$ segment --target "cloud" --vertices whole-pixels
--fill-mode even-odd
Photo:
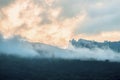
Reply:
[[[68,41],[72,39],[73,38],[83,38],[99,40],[107,40],[105,39],[114,40],[119,40],[119,34],[115,35],[117,33],[119,33],[120,28],[119,25],[120,25],[119,21],[120,17],[119,18],[120,13],[119,8],[119,0],[113,0],[110,2],[107,0],[91,0],[93,1],[83,0],[13,0],[15,1],[0,0],[10,5],[6,5],[1,8],[0,9],[0,33],[1,33],[6,37],[10,37],[16,35],[20,35],[20,36],[25,38],[29,41],[34,42],[40,42],[52,45],[54,45],[62,47],[67,47],[68,43]],[[107,37],[109,32],[112,36]],[[96,38],[97,36],[101,37],[97,39]],[[111,38],[115,36],[114,39]],[[104,38],[103,36],[104,33]]]
[[[0,8],[1,8],[10,4],[15,0],[0,0]]]
[[[33,50],[32,46],[29,44],[30,43],[26,41],[19,36],[15,36],[8,39],[4,39],[2,35],[0,35],[0,54],[13,55],[21,57],[27,57],[31,58],[32,57],[39,56],[37,52]]]
[[[110,32],[105,31],[107,32],[102,32],[98,34],[88,35],[90,34],[85,34],[85,33],[75,36],[74,35],[74,39],[79,40],[77,39],[83,38],[89,40],[93,40],[98,41],[102,42],[100,41],[107,41],[105,40],[110,41],[116,41],[120,40],[120,34],[119,36],[120,32],[118,31],[108,31]]]
[[[62,8],[58,6],[54,7],[55,6],[51,3],[55,2],[52,0],[42,0],[40,4],[37,3],[32,0],[25,0],[27,1],[21,0],[16,0],[14,3],[1,9],[3,16],[0,23],[1,26],[0,31],[6,37],[12,36],[15,35],[19,35],[27,39],[29,40],[27,41],[37,42],[41,42],[53,45],[64,46],[66,46],[67,45],[69,40],[70,40],[74,33],[73,32],[76,27],[77,24],[84,19],[85,15],[85,14],[76,15],[76,16],[69,18],[65,18],[58,16],[61,14],[62,10]]]
[[[120,17],[119,4],[118,4],[120,1],[118,0],[113,1],[113,0],[110,2],[107,0],[105,1],[101,0],[101,1],[94,3],[96,4],[90,5],[88,4],[87,8],[83,10],[85,10],[87,14],[87,16],[84,22],[80,25],[79,29],[78,31],[77,29],[78,33],[82,33],[91,34],[91,35],[100,33],[105,32],[115,31],[119,31],[120,29],[119,25],[120,26],[119,20],[120,22]]]
[[[103,61],[108,60],[114,62],[112,61],[116,62],[120,62],[120,54],[118,53],[116,53],[109,49],[102,49],[96,48],[95,50],[91,50],[86,48],[76,48],[74,47],[70,44],[68,48],[64,49],[53,46],[48,45],[40,43],[32,43],[28,42],[24,39],[18,36],[14,36],[14,37],[8,39],[4,39],[1,34],[0,39],[0,55],[2,54],[6,55],[10,56],[8,55],[13,55],[18,57],[31,58],[50,58],[59,59],[76,60],[92,60]]]

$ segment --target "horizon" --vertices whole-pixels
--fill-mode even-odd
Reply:
[[[120,0],[0,0],[0,80],[120,80]]]

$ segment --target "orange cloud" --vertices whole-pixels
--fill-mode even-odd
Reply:
[[[39,42],[62,47],[66,47],[71,39],[73,38],[77,39],[79,38],[83,38],[88,39],[101,41],[104,40],[116,40],[120,39],[120,35],[118,35],[120,32],[105,32],[103,33],[90,36],[83,34],[76,35],[74,32],[78,25],[79,24],[83,22],[86,17],[86,13],[82,13],[75,16],[71,18],[66,18],[59,15],[62,13],[62,7],[58,6],[54,7],[53,6],[56,0],[43,0],[39,2],[41,3],[36,3],[32,0],[16,0],[15,2],[7,6],[2,8],[0,12],[1,13],[0,22],[0,31],[4,36],[5,37],[10,37],[15,35],[19,35],[25,38],[29,41],[34,42]]]
[[[58,7],[54,8],[49,6],[49,5],[53,3],[54,0],[45,0],[44,2],[47,6],[41,5],[43,4],[39,5],[37,4],[31,0],[25,0],[27,1],[21,0],[16,0],[14,3],[6,7],[2,8],[2,12],[4,16],[5,15],[3,19],[1,19],[0,26],[0,32],[4,34],[5,37],[7,37],[15,35],[19,35],[25,38],[30,41],[35,42],[40,42],[52,45],[55,45],[65,47],[68,43],[68,42],[74,35],[74,30],[79,22],[83,20],[85,16],[84,14],[76,16],[72,18],[63,18],[63,19],[59,17],[60,14],[62,10],[61,7]],[[45,17],[51,22],[49,23],[42,23]],[[44,13],[45,15],[45,16],[43,15]]]
[[[80,38],[88,39],[89,40],[94,40],[99,41],[101,41],[99,42],[108,40],[112,41],[116,41],[120,40],[120,34],[119,36],[120,32],[116,31],[112,31],[110,32],[103,32],[99,34],[91,35],[81,34],[74,37],[74,38],[78,40]]]

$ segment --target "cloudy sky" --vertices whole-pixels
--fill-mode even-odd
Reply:
[[[6,38],[13,37],[11,36],[18,35],[32,42],[40,42],[52,45],[63,47],[67,46],[70,40],[73,38],[77,39],[82,38],[92,40],[101,41],[108,40],[112,41],[116,41],[120,40],[120,0],[0,0],[0,33]]]

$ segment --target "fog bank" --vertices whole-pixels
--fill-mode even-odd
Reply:
[[[19,36],[15,36],[11,38],[7,39],[4,39],[1,35],[0,37],[0,53],[2,54],[11,55],[15,55],[21,57],[32,58],[30,57],[37,58],[35,57],[44,58],[53,58],[66,59],[70,59],[87,60],[95,60],[106,61],[104,60],[115,61],[120,62],[120,54],[118,53],[116,53],[109,49],[103,49],[105,50],[97,48],[93,50],[92,50],[85,48],[76,48],[74,47],[70,44],[68,48],[64,49],[58,48],[60,47],[51,46],[46,44],[38,43],[31,43],[26,41],[20,37]]]

